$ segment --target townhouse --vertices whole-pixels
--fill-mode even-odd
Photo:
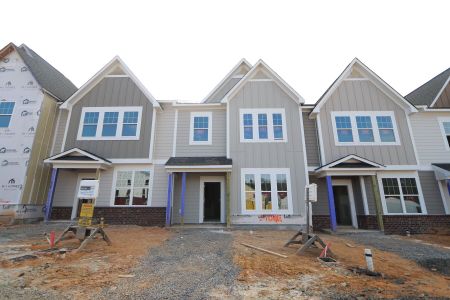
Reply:
[[[56,120],[58,103],[65,101],[69,96],[77,90],[75,85],[34,51],[24,44],[17,46],[11,43],[0,50],[0,189],[0,223],[9,223],[15,221],[24,221],[38,219],[43,217],[43,205],[45,201],[50,180],[50,167],[42,162],[49,155],[52,144],[53,130]]]

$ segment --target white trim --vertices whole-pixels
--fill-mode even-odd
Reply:
[[[370,79],[366,78],[354,78],[351,77],[343,79],[343,81],[370,81]]]
[[[204,112],[191,112],[190,115],[190,122],[189,145],[212,145],[212,126],[213,122],[212,117],[212,112],[206,111]],[[207,117],[208,119],[208,129],[207,127],[208,133],[208,140],[206,141],[195,141],[194,138],[194,118],[196,118],[197,117]]]
[[[443,138],[445,150],[450,151],[450,147],[448,142],[447,139],[447,135],[445,132],[444,126],[443,123],[446,122],[450,122],[450,117],[438,117],[439,126],[440,128],[441,134]],[[450,134],[448,134],[449,135],[450,137]]]
[[[161,108],[158,102],[145,87],[140,81],[131,71],[128,67],[122,60],[119,56],[116,56],[109,62],[99,71],[91,78],[81,87],[68,99],[60,107],[64,109],[69,109],[84,96],[91,90],[111,71],[117,66],[120,66],[124,72],[124,73],[128,75],[152,104],[155,107],[161,109]]]
[[[302,108],[303,107],[299,106],[300,130],[301,138],[303,154],[303,160],[304,164],[303,168],[305,172],[305,184],[309,186],[309,175],[307,165],[308,167],[307,160],[306,148],[305,141],[304,126],[303,119]],[[310,202],[306,203],[306,200],[305,203],[305,210],[307,205],[309,206],[309,211],[312,212],[312,203]],[[311,214],[310,212],[309,217],[310,224],[312,224],[312,213]]]
[[[230,77],[240,68],[242,64],[246,65],[249,69],[249,71],[252,67],[252,65],[244,58],[242,58],[231,70],[216,86],[212,89],[202,101],[202,103],[203,103],[219,89],[225,82],[231,78],[236,78],[233,76],[234,77]],[[245,77],[244,76],[240,77],[241,78]]]
[[[157,165],[165,165],[169,158],[165,159],[156,159],[152,161],[152,164]]]
[[[331,113],[333,132],[334,140],[336,146],[382,146],[397,145],[401,145],[394,111],[332,111]],[[369,116],[371,119],[372,130],[374,139],[374,142],[361,142],[359,139],[358,129],[356,119],[357,116]],[[381,137],[379,131],[378,123],[376,119],[379,116],[387,116],[391,117],[395,139],[395,142],[382,142]],[[341,142],[338,140],[338,136],[336,124],[336,117],[350,117],[352,134],[353,138],[353,142]]]
[[[204,221],[204,184],[207,182],[219,182],[220,184],[220,192],[221,196],[220,203],[220,223],[225,223],[225,178],[222,176],[201,176],[200,178],[200,182],[199,209],[199,223],[203,223]]]
[[[229,158],[230,158],[230,113],[229,104],[227,101],[226,106],[226,157]]]
[[[156,111],[157,110],[153,109],[152,118],[152,125],[150,141],[149,158],[151,160],[153,159],[154,147],[155,132],[156,130],[155,125],[156,127]]]
[[[129,166],[125,165],[123,166],[117,166],[114,168],[112,184],[111,188],[110,207],[150,207],[152,203],[153,197],[153,191],[154,169],[154,165],[146,166]],[[131,191],[130,196],[132,195],[134,186],[134,171],[149,171],[150,175],[148,189],[148,196],[147,205],[132,205],[132,200],[130,200],[130,204],[126,205],[114,205],[115,197],[115,192],[117,180],[117,171],[133,171],[132,184],[130,188]]]
[[[355,160],[371,165],[377,168],[384,168],[384,165],[379,164],[375,162],[373,162],[362,157],[360,157],[356,155],[351,154],[346,156],[327,165],[321,168],[320,170],[325,170],[333,167],[339,164],[352,159]],[[352,168],[341,168],[338,170],[355,170]],[[367,169],[369,168],[359,168],[362,169]],[[369,169],[371,170],[373,170],[374,169]]]
[[[275,214],[292,215],[293,213],[293,207],[291,181],[290,172],[290,168],[241,168],[241,183],[240,187],[241,205],[241,211],[242,215],[262,215],[260,214],[269,215]],[[287,188],[288,200],[288,210],[281,210],[275,208],[278,207],[278,200],[276,180],[276,174],[282,174],[286,175]],[[269,174],[271,178],[271,188],[272,210],[262,210],[261,187],[261,174]],[[246,209],[245,184],[245,174],[254,175],[255,177],[255,210],[253,211]]]
[[[100,140],[140,140],[140,133],[142,122],[142,106],[122,106],[120,107],[83,107],[82,109],[78,127],[77,140],[91,140],[95,141]],[[135,112],[138,111],[138,116],[136,132],[136,136],[122,136],[122,130],[124,123],[123,121],[125,112]],[[96,125],[96,135],[92,137],[83,137],[82,134],[84,122],[84,115],[88,112],[98,112],[99,114],[98,121]],[[106,112],[118,112],[118,118],[115,136],[102,136],[102,132],[104,121],[104,116]]]
[[[175,107],[182,109],[189,109],[194,107],[197,108],[201,109],[205,108],[210,109],[224,110],[225,108],[225,106],[221,103],[182,103],[176,102],[172,105]]]
[[[361,69],[357,71],[362,71],[367,74],[361,74],[366,76],[377,88],[384,90],[386,95],[394,101],[399,103],[408,108],[410,112],[417,112],[417,109],[402,96],[371,70],[361,62],[358,58],[354,58],[350,64],[346,67],[342,73],[322,97],[316,105],[311,113],[312,116],[318,114],[321,108],[328,100],[346,77],[347,79],[356,63]]]
[[[71,116],[72,110],[70,109],[67,117],[65,129],[60,151],[64,151],[65,147],[66,140],[69,127],[69,124]],[[61,107],[60,108],[61,110]]]
[[[384,215],[427,215],[427,211],[425,203],[423,196],[420,179],[416,170],[411,172],[390,172],[392,173],[378,172],[377,177],[381,199],[383,210]],[[416,182],[418,192],[419,202],[421,207],[422,213],[407,213],[405,206],[403,193],[400,181],[400,178],[414,178]],[[387,205],[385,201],[384,186],[383,188],[382,178],[396,178],[399,187],[400,197],[403,213],[389,213],[387,209]]]
[[[288,137],[285,112],[285,108],[270,108],[268,109],[239,109],[240,122],[239,126],[240,130],[240,142],[243,143],[288,143],[287,135]],[[268,139],[259,139],[258,120],[258,114],[267,114],[267,121]],[[253,139],[245,139],[244,136],[243,114],[252,114]],[[275,139],[274,135],[273,114],[281,114],[282,118],[282,127],[283,139]]]
[[[430,105],[430,107],[434,106],[437,101],[445,89],[446,89],[447,85],[449,85],[450,81],[450,76],[449,76],[446,81],[445,83],[440,90],[433,101]]]
[[[271,79],[261,78],[259,79],[250,79],[247,81],[252,82],[272,82],[275,80]]]
[[[413,147],[414,155],[415,153],[416,162],[419,166],[420,164],[420,157],[419,157],[416,145],[415,138],[412,131],[412,127],[411,124],[410,119],[406,112],[405,113],[405,117],[407,121],[408,129],[411,139]]]
[[[332,179],[332,186],[346,186],[347,188],[347,192],[349,197],[351,218],[352,220],[352,226],[357,229],[358,227],[355,205],[353,190],[352,185],[352,181],[349,179]]]
[[[321,120],[320,115],[317,115],[316,122],[318,131],[319,145],[320,154],[321,160],[320,159],[321,165],[325,165],[326,163],[324,148],[323,138],[322,133]]]
[[[368,201],[367,196],[366,190],[365,181],[363,176],[359,176],[360,190],[361,188],[363,202],[364,210],[365,215],[369,215]]]
[[[94,160],[95,160],[95,162],[91,162],[87,161],[84,163],[96,163],[100,162],[103,163],[110,164],[110,163],[100,158],[81,149],[77,148],[72,148],[56,155],[50,157],[44,160],[44,162],[49,163],[53,163],[53,159],[54,160],[58,158],[74,152],[77,152]],[[70,163],[70,161],[66,161],[66,163]]]
[[[114,164],[151,164],[155,161],[154,160],[150,159],[108,159]]]
[[[108,78],[128,78],[131,76],[127,75],[106,75],[103,77]]]
[[[447,186],[447,180],[438,180],[438,184],[441,196],[443,203],[445,214],[450,214],[449,206],[448,206],[447,202],[450,198],[450,197]],[[443,186],[443,185],[445,185],[445,190]]]
[[[173,134],[173,138],[172,143],[173,143],[172,148],[172,156],[174,157],[176,156],[176,152],[177,136],[178,118],[178,109],[175,109],[174,124]]]

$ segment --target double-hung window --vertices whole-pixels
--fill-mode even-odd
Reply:
[[[5,102],[0,102],[0,128],[8,128],[12,117],[13,109],[14,111],[15,102],[11,102],[3,101]]]
[[[286,142],[287,140],[285,109],[240,109],[240,142]]]
[[[419,214],[424,213],[423,204],[419,191],[416,177],[398,176],[400,177],[385,177],[381,178],[384,197],[384,205],[387,214]]]
[[[190,145],[212,145],[212,112],[191,112],[190,136]]]
[[[79,130],[78,133],[78,140],[135,140],[139,139],[141,121],[142,107],[84,107],[82,110]]]
[[[394,114],[392,111],[371,111],[367,112],[361,111],[353,111],[349,112],[333,112],[331,113],[336,145],[340,146],[351,145],[399,145],[400,143],[399,137]]]
[[[244,214],[288,214],[292,213],[292,197],[290,187],[290,174],[289,169],[270,169],[257,168],[255,169],[241,169],[242,183],[242,209]]]
[[[114,205],[121,206],[149,205],[150,175],[150,171],[146,170],[119,170],[116,174],[116,179],[114,199]]]
[[[439,119],[439,122],[441,130],[442,136],[443,134],[445,148],[448,150],[450,150],[450,119],[444,118],[446,119]]]

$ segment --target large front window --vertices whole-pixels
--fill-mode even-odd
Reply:
[[[419,214],[423,213],[423,210],[417,184],[416,178],[412,177],[385,177],[381,179],[383,189],[385,206],[388,214]]]
[[[286,142],[287,140],[285,110],[283,109],[240,109],[240,128],[241,142]]]
[[[130,170],[125,171],[117,171],[116,179],[115,192],[114,205],[134,206],[137,205],[148,205],[149,195],[150,171],[146,171],[144,170],[140,171]]]
[[[287,214],[292,213],[292,197],[290,187],[290,174],[289,169],[266,169],[258,168],[256,169],[242,169],[242,208],[244,214],[278,214],[282,213]]]

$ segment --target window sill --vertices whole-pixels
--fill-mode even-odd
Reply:
[[[93,138],[85,137],[78,137],[77,140],[84,141],[113,141],[134,140],[138,140],[141,138],[137,137],[91,137]]]
[[[241,216],[253,216],[270,215],[293,215],[293,212],[289,211],[243,211],[241,214]]]
[[[280,140],[243,140],[241,139],[240,143],[287,143],[287,141],[286,139]]]
[[[399,146],[402,144],[400,143],[394,143],[390,142],[382,143],[359,143],[351,142],[347,143],[343,142],[337,142],[336,141],[335,146]]]
[[[195,146],[199,146],[212,145],[212,142],[201,142],[195,141],[191,141],[190,140],[189,145]]]

